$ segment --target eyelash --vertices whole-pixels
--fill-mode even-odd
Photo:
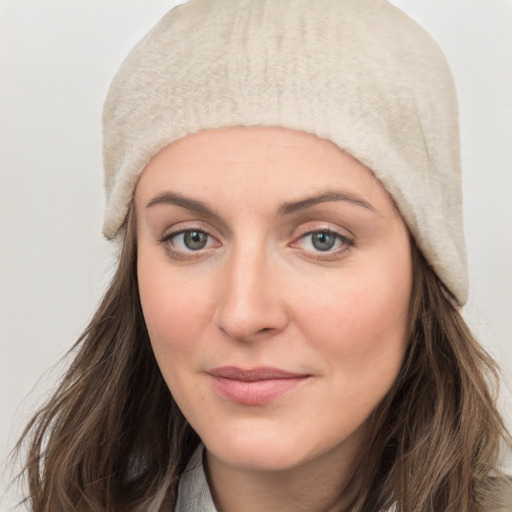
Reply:
[[[200,257],[205,253],[205,246],[197,250],[189,249],[176,249],[173,245],[173,241],[181,235],[185,236],[187,234],[196,233],[207,236],[206,245],[211,241],[216,239],[205,230],[203,229],[191,227],[167,234],[159,241],[166,249],[174,259],[192,259]],[[217,246],[222,245],[218,241]]]
[[[166,249],[174,259],[181,259],[185,260],[198,258],[204,255],[205,251],[209,251],[208,245],[213,239],[216,243],[216,247],[220,247],[221,243],[204,229],[191,227],[167,234],[159,240],[160,244],[164,245]],[[299,248],[300,242],[306,240],[307,237],[311,237],[316,234],[335,237],[334,244],[338,243],[339,247],[334,250],[330,247],[325,250],[317,249],[308,250],[302,249],[307,256],[314,259],[320,259],[325,260],[334,259],[355,245],[354,240],[332,229],[325,228],[323,229],[309,229],[298,236],[289,246]],[[173,242],[178,236],[194,233],[207,236],[206,245],[196,250],[190,249],[177,249],[173,246]],[[314,245],[312,239],[310,244]]]
[[[307,237],[311,237],[316,234],[319,234],[334,237],[334,244],[338,243],[339,247],[335,249],[329,248],[325,250],[316,249],[304,251],[308,253],[308,257],[325,260],[331,259],[335,259],[355,245],[354,240],[332,229],[325,228],[323,229],[309,229],[303,233],[290,244],[291,247],[298,247],[300,242],[306,240]],[[312,238],[310,244],[314,245]]]

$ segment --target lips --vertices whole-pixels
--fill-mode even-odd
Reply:
[[[230,401],[240,404],[247,405],[262,405],[271,402],[286,393],[292,390],[300,384],[309,379],[310,375],[293,373],[279,369],[266,367],[250,369],[243,369],[231,366],[226,366],[213,369],[207,373],[212,377],[214,389],[222,396]]]

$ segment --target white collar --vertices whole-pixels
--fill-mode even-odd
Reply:
[[[204,445],[200,444],[189,461],[179,483],[177,503],[176,502],[175,512],[217,512],[210,491],[203,466]]]

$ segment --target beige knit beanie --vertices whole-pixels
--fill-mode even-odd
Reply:
[[[299,130],[330,140],[371,169],[391,194],[424,256],[461,306],[467,299],[467,276],[462,223],[459,143],[457,103],[452,77],[442,52],[428,34],[401,11],[382,0],[193,0],[170,11],[138,44],[123,63],[112,84],[104,106],[104,160],[107,200],[103,234],[108,238],[116,238],[125,219],[139,175],[153,156],[170,143],[196,131],[231,126],[278,126]]]

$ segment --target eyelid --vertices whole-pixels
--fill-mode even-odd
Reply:
[[[349,240],[353,240],[355,238],[355,234],[348,229],[335,224],[329,222],[319,221],[311,221],[301,224],[297,229],[293,236],[296,238],[315,232],[326,231],[331,232]]]
[[[160,242],[167,240],[173,236],[187,231],[191,231],[195,230],[204,232],[213,238],[218,240],[220,238],[220,234],[209,224],[202,221],[196,220],[198,221],[191,220],[193,221],[182,221],[167,227],[164,231],[164,233],[159,239]]]

